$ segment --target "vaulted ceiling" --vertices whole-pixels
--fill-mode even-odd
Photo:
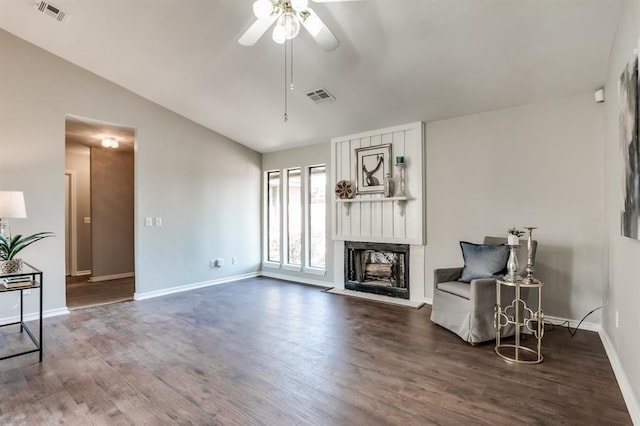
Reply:
[[[273,42],[269,32],[252,47],[241,46],[236,41],[254,20],[251,0],[56,0],[52,2],[71,16],[64,24],[36,11],[31,0],[0,1],[0,27],[9,32],[213,130],[261,152],[324,141],[337,136],[415,121],[430,121],[549,99],[595,89],[602,85],[620,11],[620,0],[369,0],[310,4],[342,43],[335,51],[325,53],[303,29],[294,42],[294,90],[288,93],[289,122],[283,122],[284,96],[284,47]],[[336,97],[336,102],[316,105],[305,96],[306,92],[323,87]]]

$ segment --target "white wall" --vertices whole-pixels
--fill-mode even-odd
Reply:
[[[638,332],[640,325],[640,274],[638,267],[640,256],[640,241],[622,237],[620,231],[620,213],[622,204],[623,161],[620,147],[619,122],[620,103],[617,90],[618,79],[625,65],[631,58],[633,50],[638,48],[638,39],[640,35],[640,0],[628,0],[623,3],[623,11],[611,55],[605,88],[607,99],[605,104],[606,114],[606,132],[604,141],[606,226],[608,238],[609,250],[608,263],[609,267],[608,286],[606,290],[607,306],[604,319],[604,329],[614,348],[624,373],[631,386],[633,395],[628,393],[624,396],[635,402],[635,421],[640,423],[640,347]],[[619,327],[615,326],[615,311],[619,314]]]
[[[311,274],[303,272],[290,271],[265,267],[263,270],[266,275],[288,279],[296,279],[305,282],[317,284],[328,283],[333,283],[333,270],[331,266],[333,258],[333,245],[331,239],[331,201],[333,197],[333,185],[331,181],[330,146],[329,142],[263,154],[262,161],[262,169],[264,172],[272,170],[279,170],[297,167],[305,168],[312,165],[325,164],[326,168],[327,183],[326,192],[327,197],[325,230],[326,228],[326,251],[325,258],[326,266],[324,275]]]
[[[404,156],[406,161],[404,171],[405,195],[409,201],[396,202],[385,199],[384,194],[355,194],[352,200],[357,202],[333,202],[333,239],[343,241],[356,241],[424,245],[424,151],[423,122],[418,122],[389,128],[373,130],[362,133],[334,138],[332,142],[332,164],[334,168],[331,181],[335,183],[344,180],[353,182],[357,193],[357,176],[361,175],[361,171],[356,169],[356,153],[358,149],[390,144],[391,155],[388,172],[394,180],[396,186],[394,195],[398,196],[401,190],[399,169],[395,165],[395,156]],[[380,175],[382,183],[385,176],[383,171]],[[332,202],[336,197],[332,194]]]
[[[481,242],[484,235],[505,236],[509,227],[539,226],[533,236],[539,242],[535,275],[546,283],[543,292],[543,308],[546,315],[577,319],[603,303],[603,288],[606,277],[605,258],[602,145],[604,122],[604,107],[594,103],[591,92],[566,98],[429,123],[426,130],[427,164],[427,244],[425,258],[427,281],[425,291],[427,298],[433,294],[433,269],[463,265],[458,241]],[[589,322],[598,322],[599,316],[589,316]]]
[[[258,271],[260,262],[260,207],[261,155],[222,136],[171,112],[103,79],[0,30],[0,128],[2,132],[0,139],[0,189],[24,190],[29,218],[13,221],[13,228],[22,232],[54,231],[58,237],[45,240],[25,250],[24,258],[45,271],[44,310],[65,308],[64,271],[64,181],[65,159],[65,115],[70,114],[128,126],[136,129],[135,198],[136,205],[135,240],[137,282],[135,292],[139,294]],[[0,318],[15,315],[14,303],[0,299]],[[144,216],[163,217],[163,227],[144,227]],[[209,258],[227,258],[226,267],[219,269],[209,268]],[[239,256],[239,265],[231,265],[230,256]],[[35,304],[32,299],[26,309],[33,312]]]

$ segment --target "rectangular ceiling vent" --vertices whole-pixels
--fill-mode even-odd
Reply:
[[[324,88],[321,88],[316,90],[308,92],[306,95],[313,101],[317,104],[332,102],[337,99],[332,95]]]
[[[35,7],[38,11],[43,13],[55,19],[59,22],[67,22],[70,16],[59,8],[51,3],[46,1],[35,1]]]

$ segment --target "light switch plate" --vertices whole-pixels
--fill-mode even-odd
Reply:
[[[159,227],[162,226],[162,218],[160,217],[155,217],[155,226]]]
[[[145,226],[149,227],[152,226],[153,226],[153,221],[152,217],[145,217]]]
[[[89,217],[84,217],[84,224],[90,224],[91,222],[91,218]]]

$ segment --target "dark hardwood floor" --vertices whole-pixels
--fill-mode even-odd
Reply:
[[[88,282],[89,276],[66,276],[66,295],[67,307],[70,309],[84,308],[85,307],[133,300],[135,289],[135,278],[129,278],[98,282]]]
[[[264,278],[258,278],[142,301],[120,303],[72,311],[70,315],[45,320],[44,362],[39,365],[35,354],[0,362],[0,425],[70,424],[75,425],[253,424],[276,425],[310,424],[327,425],[430,425],[510,425],[521,424],[630,425],[631,421],[598,335],[580,330],[573,338],[562,328],[544,335],[544,363],[531,366],[509,364],[496,356],[490,343],[474,348],[429,321],[430,306],[418,310],[325,293],[321,289]]]

